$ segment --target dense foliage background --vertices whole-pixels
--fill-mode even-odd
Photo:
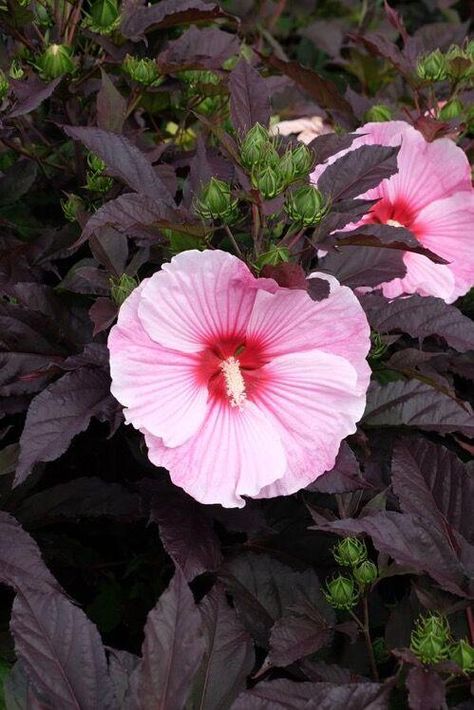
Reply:
[[[141,435],[123,424],[121,408],[111,395],[106,338],[121,302],[134,285],[180,250],[215,246],[234,251],[233,236],[247,261],[283,284],[300,288],[322,244],[329,254],[319,265],[351,287],[375,285],[403,273],[402,249],[420,249],[408,230],[374,229],[353,235],[333,233],[369,208],[351,199],[396,170],[396,149],[366,150],[357,162],[343,163],[325,179],[332,208],[316,229],[306,229],[299,253],[274,246],[283,226],[277,221],[259,232],[255,214],[270,215],[282,206],[269,199],[258,202],[239,159],[239,139],[256,122],[320,115],[335,132],[316,138],[312,145],[318,163],[351,143],[350,131],[382,114],[413,123],[429,140],[453,133],[469,157],[472,153],[474,126],[469,60],[460,60],[457,80],[423,82],[415,67],[431,51],[464,45],[474,7],[471,1],[431,0],[390,4],[368,0],[202,2],[198,0],[87,2],[1,1],[0,239],[0,583],[0,708],[250,709],[255,708],[414,708],[472,707],[474,619],[470,605],[474,592],[474,429],[473,398],[474,302],[471,293],[452,306],[432,297],[387,302],[379,293],[360,297],[373,330],[372,379],[366,413],[356,434],[342,445],[335,469],[292,497],[249,502],[241,511],[201,505],[170,484],[167,473],[149,464]],[[212,174],[236,186],[242,217],[231,235],[220,223],[205,224],[192,203]],[[340,537],[364,536],[369,558],[377,565],[376,580],[359,586],[335,559],[333,548]],[[342,572],[348,584],[339,603],[326,587]],[[440,115],[437,102],[455,98],[455,108]],[[464,638],[463,657],[451,651]]]

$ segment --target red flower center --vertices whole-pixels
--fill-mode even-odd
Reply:
[[[399,226],[404,227],[412,231],[416,234],[416,230],[413,229],[413,225],[416,215],[406,202],[402,200],[397,200],[394,204],[387,199],[383,198],[371,209],[365,219],[365,223],[369,223],[387,224],[393,226]]]

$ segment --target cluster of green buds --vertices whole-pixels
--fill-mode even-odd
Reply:
[[[179,78],[187,84],[188,90],[190,92],[198,91],[202,93],[206,91],[206,87],[219,86],[221,82],[221,78],[219,74],[211,70],[199,70],[186,70],[179,73]]]
[[[333,608],[343,610],[349,610],[356,606],[359,600],[359,591],[351,577],[342,575],[338,575],[326,583],[326,588],[324,592],[325,597],[328,602]]]
[[[180,72],[178,76],[186,85],[185,95],[189,98],[193,100],[193,109],[198,113],[208,116],[213,114],[220,110],[224,104],[223,102],[221,84],[221,77],[217,72],[210,70],[199,70],[187,70]]]
[[[101,193],[107,192],[112,186],[113,182],[113,178],[105,175],[106,165],[99,156],[93,153],[88,153],[87,160],[88,170],[86,176],[86,189],[92,192]]]
[[[83,200],[77,195],[72,193],[68,193],[65,200],[61,200],[61,205],[64,215],[68,221],[75,222],[78,218],[80,212],[84,210],[85,206]]]
[[[318,224],[326,215],[329,209],[329,205],[322,194],[316,187],[309,185],[305,185],[296,189],[288,194],[285,201],[285,210],[290,220],[294,223],[302,227],[306,227]]]
[[[418,659],[427,664],[432,664],[437,663],[448,658],[451,647],[451,636],[449,624],[446,618],[439,614],[432,614],[418,618],[411,636],[410,645],[411,649]]]
[[[131,79],[137,83],[147,87],[157,87],[163,82],[164,78],[159,71],[156,63],[153,59],[147,58],[140,58],[127,54],[122,64],[122,69]]]
[[[136,279],[126,274],[123,274],[119,277],[110,277],[110,293],[113,301],[119,308],[123,303],[137,286],[138,284]]]
[[[464,48],[457,45],[452,45],[445,54],[439,49],[422,56],[417,63],[416,71],[419,78],[425,81],[433,82],[440,81],[449,80],[457,82],[462,81],[472,81],[474,78],[474,44],[472,40]]]
[[[277,140],[269,134],[268,130],[257,122],[247,133],[240,144],[240,156],[242,164],[250,174],[252,184],[255,189],[259,191],[263,199],[272,199],[286,189],[290,184],[307,176],[314,162],[313,152],[305,145],[301,143],[294,147],[289,147],[282,156],[278,151]]]
[[[392,120],[392,110],[387,105],[381,104],[376,104],[371,107],[365,112],[364,117],[364,122],[384,122]]]
[[[205,186],[193,206],[195,211],[202,219],[215,221],[219,220],[225,224],[231,224],[238,218],[238,200],[232,196],[231,186],[228,183],[213,177]]]
[[[0,101],[3,101],[7,95],[9,90],[9,81],[2,70],[0,70]]]
[[[84,21],[84,25],[92,31],[98,34],[105,35],[110,34],[119,27],[121,18],[117,0],[94,0],[91,5],[90,10]]]
[[[47,80],[52,80],[61,76],[72,73],[75,69],[75,65],[71,48],[63,44],[51,44],[46,48],[37,61],[37,66],[40,72],[41,77]]]

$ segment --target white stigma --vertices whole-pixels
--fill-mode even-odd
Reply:
[[[238,360],[232,356],[219,363],[224,376],[226,387],[226,393],[230,400],[231,407],[241,407],[246,399],[246,391],[245,382],[240,369],[240,364]]]
[[[385,223],[389,226],[397,227],[399,228],[403,227],[403,225],[397,221],[395,220],[390,219]]]

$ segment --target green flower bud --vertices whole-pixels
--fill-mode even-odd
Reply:
[[[260,255],[256,261],[256,266],[259,271],[266,265],[275,266],[283,262],[289,262],[290,252],[286,247],[278,246],[273,246],[270,250]]]
[[[108,34],[118,27],[120,20],[120,15],[117,0],[96,0],[91,4],[90,15],[90,21],[89,25],[91,30],[100,34]]]
[[[127,54],[122,64],[123,71],[130,76],[130,78],[136,82],[145,86],[155,87],[162,83],[164,79],[160,74],[155,61],[149,58],[139,58]]]
[[[1,102],[5,98],[8,93],[9,89],[9,82],[7,78],[2,70],[0,70],[0,100]]]
[[[387,106],[383,104],[378,104],[373,106],[365,113],[364,118],[366,122],[381,122],[390,121],[392,117],[392,113],[391,109]]]
[[[110,289],[111,297],[115,304],[120,307],[123,303],[137,286],[138,284],[136,279],[123,273],[119,278],[111,277],[110,282]]]
[[[179,78],[189,85],[190,90],[194,90],[200,87],[204,87],[207,85],[211,85],[216,86],[220,84],[222,78],[216,72],[209,70],[186,70],[179,73]]]
[[[348,537],[339,541],[333,550],[334,557],[338,563],[344,566],[355,566],[360,564],[367,559],[367,549],[364,541],[354,537]]]
[[[444,121],[448,121],[454,119],[458,117],[462,114],[463,110],[463,105],[460,100],[455,98],[450,101],[443,106],[439,112],[438,117]]]
[[[25,73],[21,65],[20,60],[14,58],[11,65],[9,70],[9,74],[10,78],[17,80],[22,79]]]
[[[474,673],[474,647],[469,644],[466,640],[462,639],[451,647],[449,658],[457,664],[462,669],[464,673]]]
[[[216,178],[212,177],[210,181],[204,188],[194,206],[196,213],[204,219],[209,220],[219,220],[228,223],[234,220],[237,215],[237,200],[232,198],[231,189],[229,184]]]
[[[216,113],[219,109],[221,105],[221,100],[219,96],[209,96],[206,97],[196,105],[195,109],[198,113],[206,116],[210,116]]]
[[[362,587],[371,585],[377,579],[378,575],[378,569],[376,565],[372,562],[368,560],[364,560],[359,566],[353,568],[353,573],[354,577],[358,583]]]
[[[86,175],[86,189],[92,192],[103,193],[107,192],[113,186],[113,178],[103,174],[104,170],[106,169],[106,165],[99,156],[93,153],[89,152],[87,156],[87,162],[89,169]]]
[[[313,151],[301,142],[292,152],[293,165],[295,177],[298,178],[306,177],[310,172],[314,162],[314,156]]]
[[[387,648],[384,637],[376,637],[372,643],[374,655],[377,665],[386,662],[390,658],[390,654]]]
[[[474,75],[474,66],[471,57],[457,45],[452,45],[446,54],[445,58],[447,75],[449,79],[456,81],[461,79],[468,80]]]
[[[65,216],[68,221],[72,222],[76,221],[79,214],[84,208],[84,203],[82,199],[77,195],[71,193],[67,195],[67,199],[61,201],[61,205],[63,212]]]
[[[293,182],[295,178],[295,169],[291,150],[287,150],[279,160],[279,172],[285,185],[287,186]]]
[[[472,60],[474,60],[474,40],[471,40],[467,45],[465,49],[465,54]]]
[[[260,123],[256,123],[248,132],[241,144],[240,150],[240,154],[243,165],[248,169],[250,169],[261,162],[263,151],[271,146],[271,140],[267,129],[263,127]]]
[[[372,360],[378,360],[382,358],[388,348],[387,344],[383,341],[382,337],[377,331],[371,331],[371,340],[372,346],[368,357]]]
[[[351,578],[339,575],[327,583],[324,592],[325,597],[329,604],[336,609],[348,610],[354,607],[357,603],[359,598],[359,594]]]
[[[317,188],[309,185],[305,185],[288,194],[285,203],[285,211],[292,222],[305,226],[315,225],[320,222],[327,213],[329,208],[323,196]]]
[[[414,654],[424,663],[437,663],[447,658],[449,654],[451,645],[449,624],[445,618],[436,614],[431,614],[430,616],[421,618],[416,622],[416,626],[411,635],[410,647]]]
[[[284,186],[281,178],[277,171],[269,165],[261,170],[256,171],[252,176],[252,184],[260,193],[264,200],[276,197],[282,190]]]
[[[421,58],[418,62],[416,70],[418,77],[425,81],[439,81],[447,79],[447,71],[446,60],[441,51],[438,49]]]
[[[106,168],[106,164],[99,156],[92,152],[89,152],[87,156],[87,164],[91,172],[98,174],[100,174],[104,172]]]
[[[65,45],[53,44],[47,48],[39,58],[37,63],[41,76],[47,80],[51,80],[74,71],[75,65],[72,56],[71,48]]]

